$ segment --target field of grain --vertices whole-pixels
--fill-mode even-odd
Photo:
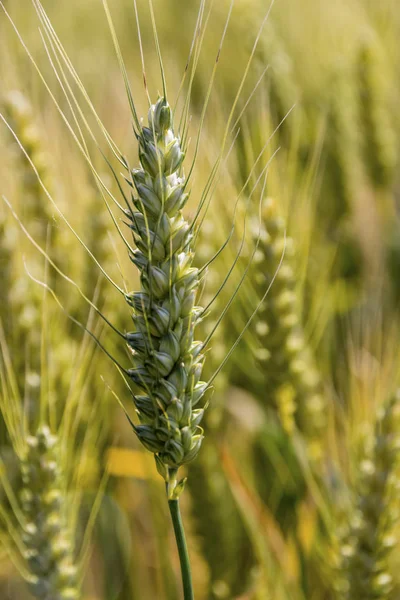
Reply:
[[[400,600],[400,111],[400,6],[393,0],[267,0],[0,0],[0,599],[11,600]]]

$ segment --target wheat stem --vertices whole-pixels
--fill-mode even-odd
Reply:
[[[194,596],[189,555],[187,547],[183,523],[182,521],[179,503],[179,499],[169,499],[168,502],[174,530],[179,555],[184,595],[184,600],[194,600]]]

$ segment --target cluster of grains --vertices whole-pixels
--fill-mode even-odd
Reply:
[[[290,433],[295,423],[307,440],[311,457],[319,458],[323,441],[322,437],[326,422],[326,403],[321,391],[321,381],[310,350],[306,342],[302,326],[293,257],[294,247],[292,239],[285,236],[285,222],[279,215],[275,201],[269,197],[263,205],[261,238],[254,259],[254,271],[253,278],[262,295],[276,275],[270,290],[260,308],[255,327],[256,338],[255,357],[263,372],[265,383],[266,400],[277,408],[284,426]],[[279,266],[284,251],[283,263]],[[258,237],[258,224],[256,233]]]
[[[74,547],[68,526],[67,509],[65,498],[63,498],[64,480],[60,466],[58,440],[45,425],[37,430],[36,435],[27,437],[27,451],[21,466],[23,485],[21,492],[21,507],[27,523],[23,536],[23,541],[26,548],[24,557],[31,575],[29,586],[33,596],[42,600],[76,600],[80,599],[77,571],[74,561]]]
[[[360,93],[360,110],[361,122],[364,134],[364,150],[366,162],[372,182],[378,187],[387,188],[392,184],[397,157],[396,138],[393,130],[394,124],[391,119],[388,103],[388,96],[387,83],[390,79],[385,61],[381,54],[379,46],[377,41],[369,38],[364,40],[360,47],[358,64]]]
[[[172,479],[181,465],[195,458],[201,445],[203,437],[199,424],[203,416],[203,409],[194,409],[205,392],[207,384],[200,381],[203,359],[203,344],[194,340],[194,331],[203,311],[194,305],[199,282],[199,270],[192,266],[193,254],[191,249],[192,229],[183,217],[181,211],[188,199],[181,165],[184,157],[178,137],[174,134],[171,109],[163,97],[149,109],[148,127],[142,127],[138,137],[141,168],[132,170],[134,191],[132,195],[132,210],[126,212],[137,248],[130,257],[140,272],[141,291],[127,295],[127,301],[133,308],[134,332],[126,335],[132,354],[135,367],[129,370],[129,377],[145,394],[135,396],[135,404],[141,423],[135,430],[142,444],[156,454],[156,463],[160,473],[167,481]]]
[[[357,600],[388,599],[391,593],[393,582],[389,566],[390,555],[397,542],[395,531],[399,516],[397,502],[399,488],[398,463],[400,444],[400,394],[397,394],[387,405],[377,419],[372,448],[360,465],[360,479],[357,491],[356,506],[350,526],[350,530],[346,542],[342,548],[342,570],[346,575],[342,592],[345,598]]]

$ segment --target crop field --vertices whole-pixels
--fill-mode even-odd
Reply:
[[[400,600],[400,4],[393,0],[33,0],[0,0],[0,600]]]

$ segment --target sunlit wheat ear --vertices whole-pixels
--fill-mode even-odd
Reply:
[[[310,457],[320,459],[324,441],[323,435],[326,424],[326,402],[321,390],[321,381],[311,352],[305,339],[296,284],[295,249],[293,240],[285,234],[285,223],[279,213],[277,203],[269,197],[264,204],[262,211],[263,230],[253,266],[253,280],[261,291],[275,273],[285,244],[286,250],[282,265],[276,276],[275,281],[268,295],[263,302],[253,329],[253,349],[255,358],[263,374],[265,400],[275,405],[285,428],[291,433],[296,425],[306,439]]]
[[[32,577],[29,586],[33,596],[44,600],[55,596],[63,600],[77,600],[80,596],[78,585],[78,572],[75,562],[73,535],[68,526],[68,521],[65,511],[65,500],[63,496],[65,477],[59,463],[60,448],[58,438],[52,434],[47,426],[41,426],[34,435],[28,437],[26,441],[27,450],[21,464],[23,483],[20,497],[22,512],[26,520],[26,525],[23,538],[26,549],[24,555]]]
[[[388,188],[392,184],[397,160],[397,150],[396,137],[394,131],[394,124],[391,120],[390,115],[388,81],[390,81],[390,75],[378,41],[371,35],[362,40],[359,50],[358,61],[359,95],[361,122],[364,140],[364,145],[363,149],[371,179],[378,188]]]
[[[399,520],[398,494],[399,489],[400,411],[400,396],[398,392],[381,411],[377,419],[371,446],[360,465],[359,479],[355,491],[355,506],[349,525],[349,531],[341,552],[342,557],[341,572],[343,576],[341,592],[347,600],[359,600],[386,599],[391,597],[393,586],[393,577],[391,573],[390,562],[391,555],[397,543],[396,531]]]
[[[135,404],[141,424],[134,429],[142,443],[155,454],[158,470],[167,481],[175,477],[178,468],[196,457],[204,435],[200,426],[204,410],[196,408],[208,385],[200,380],[203,361],[203,343],[194,341],[194,330],[201,317],[201,310],[195,304],[199,281],[199,270],[192,267],[193,255],[191,246],[192,230],[180,212],[188,198],[182,170],[183,155],[178,137],[174,134],[171,109],[163,97],[150,107],[148,127],[143,127],[138,135],[141,168],[132,170],[134,189],[132,196],[132,212],[126,211],[137,247],[131,258],[140,271],[141,290],[127,295],[127,301],[134,309],[135,332],[127,335],[135,367],[128,371],[129,377],[145,394],[135,396]]]

